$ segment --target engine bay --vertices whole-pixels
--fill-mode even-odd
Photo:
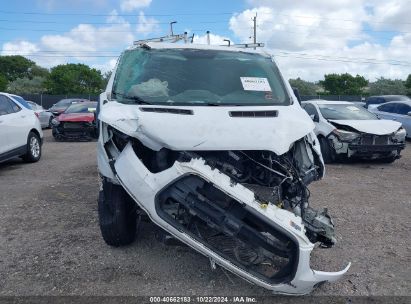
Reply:
[[[158,151],[150,150],[139,140],[124,134],[113,128],[108,128],[112,139],[106,143],[109,152],[111,142],[120,152],[128,142],[132,142],[133,150],[151,172],[157,173],[171,167],[175,161],[187,162],[193,159],[204,159],[206,164],[228,176],[233,184],[238,183],[254,192],[256,200],[260,202],[262,207],[271,204],[291,212],[302,218],[306,229],[306,235],[312,243],[320,242],[322,247],[330,247],[335,244],[334,229],[334,224],[326,209],[318,211],[309,206],[310,191],[307,187],[310,183],[321,178],[323,174],[321,163],[319,157],[312,148],[307,138],[303,138],[293,144],[292,148],[286,153],[280,156],[271,151],[174,151],[164,148]],[[297,229],[304,229],[297,225]]]

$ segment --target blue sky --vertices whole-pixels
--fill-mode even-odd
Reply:
[[[205,30],[211,30],[213,43],[222,44],[225,37],[235,42],[248,42],[252,33],[252,18],[257,12],[257,39],[266,44],[268,50],[274,54],[287,77],[299,77],[311,80],[319,80],[327,72],[361,74],[371,79],[380,77],[405,78],[411,71],[411,24],[408,20],[411,12],[408,0],[346,0],[336,1],[314,0],[303,1],[257,0],[194,1],[172,0],[76,0],[66,1],[56,0],[8,1],[2,0],[3,4],[0,8],[0,49],[2,55],[22,54],[47,67],[68,62],[83,62],[104,71],[111,70],[117,55],[135,39],[164,35],[168,33],[170,21],[179,21],[174,27],[176,33],[186,31],[197,34],[196,43],[204,43]]]

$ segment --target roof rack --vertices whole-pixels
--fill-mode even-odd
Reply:
[[[250,48],[263,47],[265,46],[264,43],[247,43],[245,44],[235,44],[231,45],[232,47],[241,48]],[[231,44],[227,45],[230,46],[230,45]]]
[[[148,42],[167,42],[174,43],[179,41],[183,39],[186,44],[188,42],[187,31],[182,34],[174,34],[173,29],[173,24],[177,23],[177,21],[173,21],[171,22],[170,23],[170,35],[160,37],[156,38],[152,38],[134,41],[134,45],[140,45],[145,44]],[[191,41],[192,43],[193,38],[192,36]]]
[[[179,41],[183,40],[186,42],[188,41],[187,32],[182,33],[184,34],[169,35],[156,38],[152,38],[134,41],[134,45],[139,45],[144,44],[150,42],[166,42],[175,43]]]
[[[133,45],[144,45],[149,42],[166,42],[175,43],[182,40],[186,43],[190,42],[193,43],[194,37],[194,33],[189,38],[186,31],[182,34],[174,34],[173,29],[173,24],[178,23],[175,21],[170,22],[170,23],[170,33],[169,35],[156,38],[145,39],[134,41]],[[220,45],[223,46],[238,48],[252,48],[256,49],[258,47],[264,47],[264,43],[255,43],[235,44],[231,44],[231,41],[227,39],[224,39],[225,42],[228,42],[228,45]],[[210,45],[210,31],[206,31],[207,44]]]

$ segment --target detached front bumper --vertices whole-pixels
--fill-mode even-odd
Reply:
[[[371,138],[367,137],[367,140],[361,139],[350,142],[342,141],[337,137],[331,134],[328,138],[331,144],[335,151],[337,156],[344,156],[350,158],[365,158],[374,159],[398,156],[399,158],[401,152],[405,147],[405,143],[402,142],[398,143],[394,143],[389,140],[387,136],[375,136]]]
[[[352,144],[348,144],[348,148],[353,151],[364,153],[368,152],[373,153],[377,153],[394,152],[399,151],[405,148],[405,144],[397,144],[377,145],[370,145]]]
[[[59,140],[86,140],[93,139],[97,138],[97,129],[94,124],[84,123],[78,123],[73,128],[67,128],[63,125],[55,126],[52,127],[52,133],[53,137]]]
[[[314,247],[305,234],[305,229],[301,217],[271,204],[262,206],[260,202],[256,201],[254,193],[246,188],[239,184],[233,184],[229,177],[221,172],[206,165],[204,160],[199,158],[184,162],[176,161],[173,166],[159,173],[151,173],[144,165],[136,155],[130,142],[120,154],[112,166],[117,180],[142,209],[146,212],[153,222],[181,241],[207,257],[213,262],[221,266],[248,281],[270,290],[276,293],[298,295],[308,294],[314,288],[324,282],[330,282],[338,280],[348,271],[350,264],[338,272],[326,272],[318,271],[310,269],[310,254]],[[158,207],[158,200],[164,191],[177,181],[187,176],[193,176],[199,180],[203,180],[236,201],[242,206],[243,210],[251,213],[258,218],[276,229],[278,233],[288,237],[295,245],[296,250],[295,259],[287,277],[284,281],[272,283],[237,265],[228,258],[220,254],[185,231],[164,218]],[[235,218],[231,220],[223,220],[227,227],[233,231],[237,229]],[[200,207],[199,212],[208,211],[205,205]]]

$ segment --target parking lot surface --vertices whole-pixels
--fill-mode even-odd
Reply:
[[[97,212],[98,178],[96,166],[95,142],[53,142],[50,130],[46,130],[43,156],[40,162],[26,165],[17,159],[0,165],[0,295],[193,295],[270,295],[268,291],[250,284],[220,268],[212,271],[208,260],[187,247],[162,245],[154,236],[155,225],[143,222],[136,241],[132,245],[121,248],[112,248],[106,245],[100,235]],[[314,291],[314,295],[410,295],[411,235],[411,144],[409,141],[401,159],[392,164],[384,164],[372,162],[328,165],[325,179],[310,185],[312,206],[327,207],[336,224],[338,245],[330,249],[316,249],[313,253],[313,269],[335,271],[344,268],[349,261],[353,266],[341,282],[323,285]]]

